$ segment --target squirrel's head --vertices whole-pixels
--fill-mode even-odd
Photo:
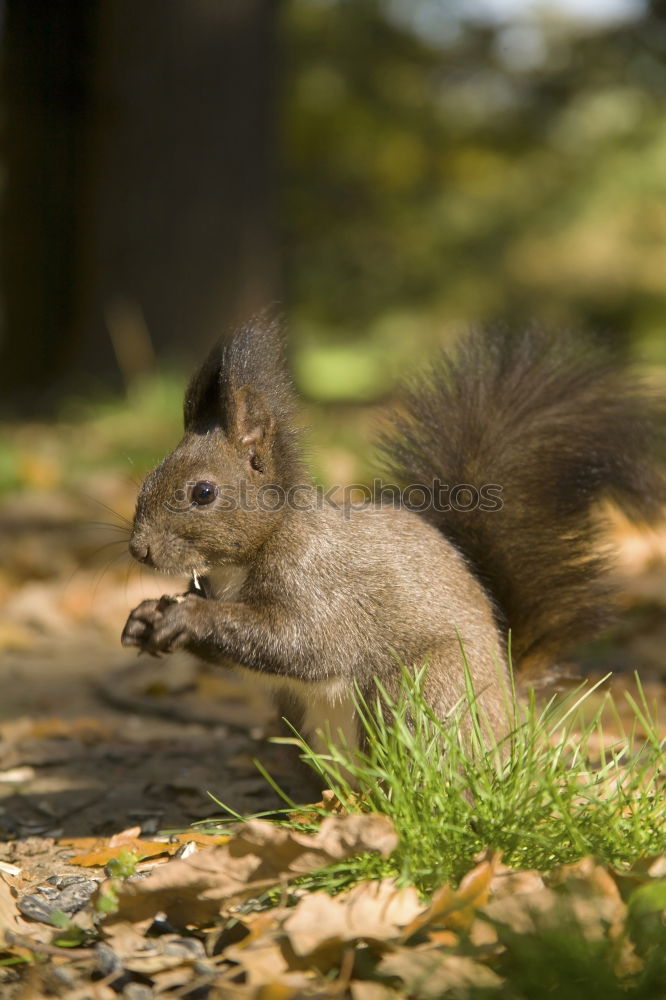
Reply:
[[[276,323],[255,322],[237,331],[231,339],[215,346],[187,388],[184,405],[185,435],[177,446],[145,479],[139,494],[130,543],[130,552],[138,560],[167,573],[189,574],[194,571],[201,575],[222,563],[242,563],[250,559],[284,516],[288,488],[301,480],[302,472],[296,449],[293,422],[293,395],[282,353],[282,340]]]

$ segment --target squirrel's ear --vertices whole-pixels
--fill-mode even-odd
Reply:
[[[252,385],[247,384],[232,393],[231,418],[228,435],[237,448],[243,452],[257,471],[262,471],[264,466],[264,455],[271,445],[275,432],[276,422],[268,402],[263,393]]]

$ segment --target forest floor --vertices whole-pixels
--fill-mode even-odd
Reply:
[[[195,912],[179,921],[172,913],[173,901],[146,908],[120,900],[122,918],[109,923],[104,904],[108,876],[121,876],[129,854],[133,879],[177,864],[170,856],[225,849],[225,837],[207,840],[191,826],[221,814],[208,792],[244,816],[276,808],[280,802],[253,762],[258,757],[280,785],[300,802],[314,801],[322,792],[287,748],[268,741],[279,730],[272,707],[258,686],[248,684],[229,669],[206,667],[183,655],[154,660],[120,648],[119,636],[128,612],[142,599],[178,590],[180,584],[129,564],[122,522],[100,510],[99,503],[130,517],[134,493],[121,478],[110,474],[90,486],[95,502],[66,491],[21,491],[6,495],[0,514],[0,936],[6,944],[0,971],[0,996],[5,1000],[40,1000],[44,997],[144,1000],[155,996],[230,997],[352,996],[354,1000],[377,1000],[398,996],[496,996],[500,981],[487,965],[448,954],[447,989],[428,993],[432,954],[423,959],[418,987],[398,948],[384,978],[365,979],[356,969],[361,931],[339,933],[336,954],[301,940],[304,928],[285,931],[289,918],[281,910],[272,925],[240,920],[223,941],[218,924]],[[624,618],[609,638],[580,652],[579,667],[592,677],[614,671],[616,690],[631,685],[635,669],[666,730],[666,533],[641,534],[616,521],[624,596]],[[379,928],[374,937],[395,940],[414,919],[425,926],[424,905],[412,891],[383,887],[367,912],[375,921],[391,907],[392,931]],[[310,842],[288,849],[251,827],[242,854],[271,860],[264,878],[283,885],[302,853],[315,850]],[[328,842],[315,848],[321,864],[342,856],[340,843],[350,835],[359,849],[384,850],[385,828],[336,830],[346,817],[332,816]],[[481,860],[469,880],[485,899],[502,874],[496,860]],[[461,931],[455,920],[439,929],[438,947]],[[599,888],[602,877],[590,861],[580,878]],[[311,927],[337,916],[314,910],[303,918]],[[457,905],[467,921],[470,895]],[[605,888],[606,900],[620,897]]]

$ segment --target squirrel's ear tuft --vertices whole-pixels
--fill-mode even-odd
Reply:
[[[184,430],[202,433],[216,426],[220,426],[223,421],[223,410],[220,389],[220,377],[224,348],[223,343],[217,343],[213,348],[200,368],[191,379],[186,391],[184,401]]]
[[[279,322],[261,316],[240,328],[232,336],[216,344],[192,379],[185,394],[184,409],[185,429],[199,434],[218,426],[229,435],[235,434],[234,422],[239,414],[239,402],[242,391],[248,407],[251,394],[263,396],[265,406],[278,421],[291,415],[293,408],[292,390],[284,357],[284,344]]]
[[[295,432],[293,428],[295,402],[284,354],[284,343],[279,323],[261,316],[240,328],[227,340],[216,344],[190,383],[185,395],[184,410],[185,431],[203,433],[218,427],[237,446],[247,447],[252,459],[265,449],[273,450],[283,468],[295,461]]]

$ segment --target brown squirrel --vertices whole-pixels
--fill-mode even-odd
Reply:
[[[395,696],[404,666],[428,664],[424,692],[437,716],[444,720],[465,693],[463,657],[468,661],[479,705],[499,735],[506,727],[507,640],[510,632],[513,665],[520,670],[552,663],[575,641],[593,636],[603,622],[610,603],[605,556],[600,553],[597,501],[608,497],[634,518],[650,521],[660,514],[665,488],[651,460],[654,432],[645,393],[621,366],[574,340],[537,331],[481,330],[464,340],[454,359],[442,354],[421,379],[406,389],[402,406],[381,446],[394,480],[419,498],[418,511],[382,493],[362,508],[329,503],[305,472],[294,427],[295,398],[283,357],[282,335],[276,322],[254,321],[214,348],[187,388],[184,406],[185,435],[177,446],[144,480],[137,504],[129,550],[136,559],[165,573],[192,575],[188,594],[143,602],[130,614],[121,642],[155,654],[182,648],[211,661],[234,660],[295,703],[290,717],[307,737],[325,728],[355,743],[359,737],[353,702],[355,688],[372,697],[376,677]]]

